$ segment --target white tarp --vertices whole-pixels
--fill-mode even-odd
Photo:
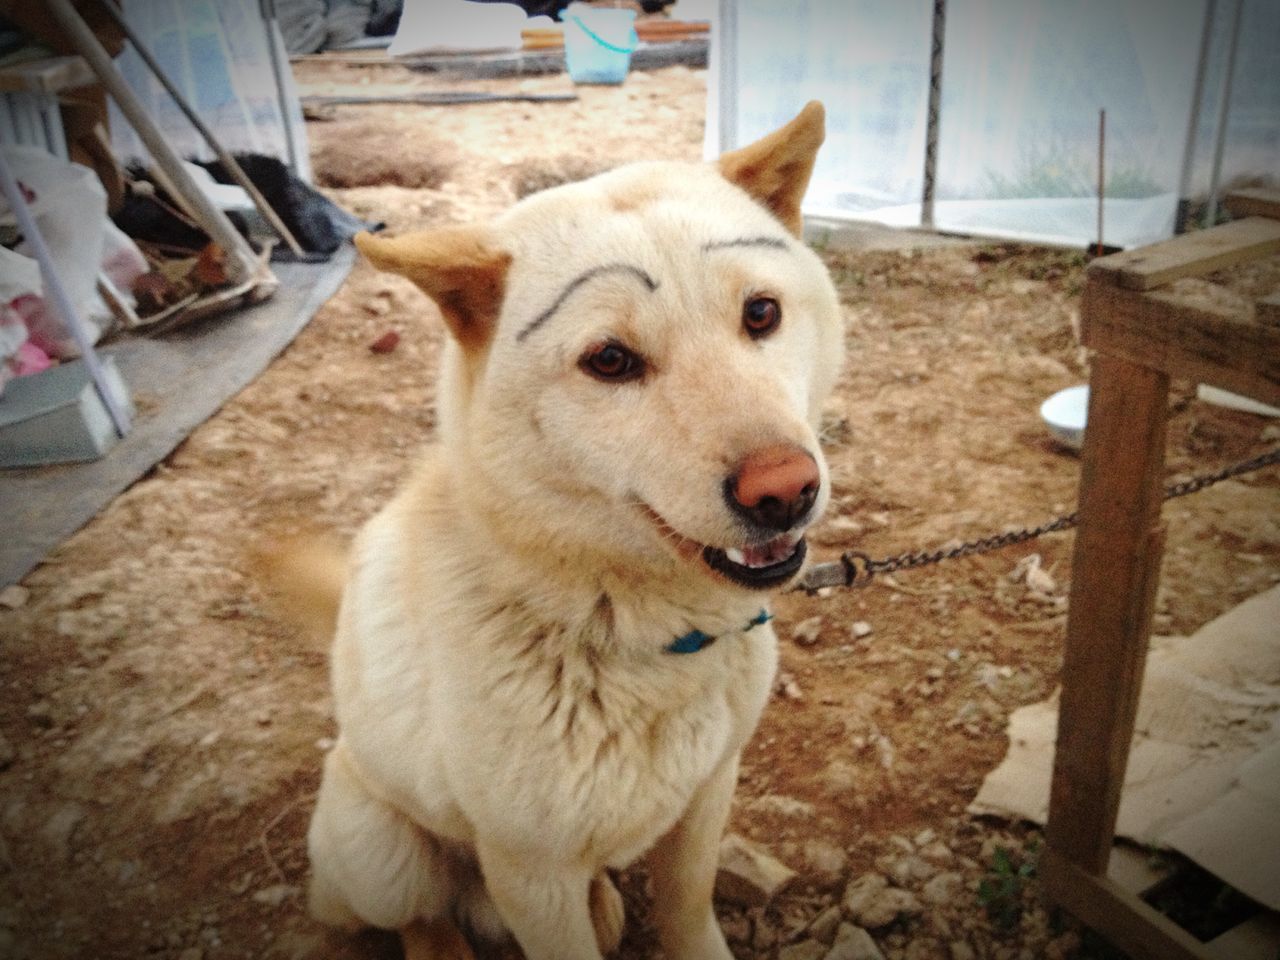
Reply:
[[[1147,845],[1176,849],[1224,881],[1273,910],[1280,910],[1280,626],[1280,585],[1250,599],[1186,638],[1156,638],[1149,653],[1117,825],[1117,834]],[[1046,822],[1058,713],[1057,694],[1046,701],[1016,710],[1009,719],[1009,753],[985,781],[969,812]]]
[[[286,161],[290,158],[288,139],[292,137],[301,179],[310,180],[310,165],[302,116],[281,40],[269,34],[257,0],[125,0],[125,13],[131,26],[172,81],[229,152],[267,154]],[[116,64],[171,146],[183,157],[211,161],[215,155],[132,48],[127,45]],[[146,158],[148,152],[116,106],[110,102],[113,149],[124,158]],[[284,63],[286,115],[282,119],[280,97],[272,68],[269,42],[274,42]]]
[[[1172,234],[1194,97],[1207,0],[948,0],[946,15],[934,219],[938,229],[1083,246],[1095,240],[1099,110],[1107,110],[1105,243],[1125,247],[1154,242]],[[807,99],[820,98],[828,107],[829,133],[805,207],[812,214],[912,226],[920,224],[930,69],[933,4],[927,0],[803,0],[785,5],[760,0],[725,0],[719,37],[713,36],[707,154],[748,142],[790,118]],[[1221,181],[1280,175],[1280,5],[1271,0],[1244,0]],[[1206,193],[1232,23],[1230,0],[1216,5],[1191,172],[1191,190]]]

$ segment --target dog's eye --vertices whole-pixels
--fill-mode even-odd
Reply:
[[[743,326],[747,333],[754,339],[762,338],[774,332],[781,322],[781,309],[777,300],[767,297],[755,297],[746,301],[743,310]]]
[[[618,383],[637,379],[644,374],[645,366],[644,361],[636,354],[627,348],[615,342],[605,342],[589,349],[579,361],[579,365],[586,373],[604,382]]]

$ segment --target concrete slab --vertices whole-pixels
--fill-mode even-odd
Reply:
[[[101,354],[113,357],[132,392],[145,391],[154,402],[136,420],[133,430],[101,459],[89,463],[0,471],[0,587],[19,581],[54,548],[97,514],[103,507],[170,453],[189,433],[259,375],[338,289],[356,260],[354,248],[346,244],[325,264],[278,263],[271,265],[281,284],[271,301],[205,320],[159,339],[131,339],[102,349]]]

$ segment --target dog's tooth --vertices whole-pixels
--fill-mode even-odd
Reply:
[[[728,559],[735,564],[746,565],[747,561],[743,552],[736,548],[728,548],[724,551]]]

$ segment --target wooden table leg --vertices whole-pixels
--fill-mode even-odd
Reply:
[[[1091,874],[1104,875],[1110,854],[1146,657],[1164,534],[1160,521],[1169,378],[1166,374],[1099,354],[1094,358],[1082,466],[1079,527],[1074,552],[1061,700],[1046,842],[1062,857]]]

